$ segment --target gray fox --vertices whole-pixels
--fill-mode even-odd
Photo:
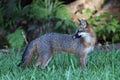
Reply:
[[[96,36],[94,31],[93,30],[88,24],[85,20],[81,19],[79,19],[79,21],[81,24],[77,29],[75,33],[71,34],[65,34],[53,33],[49,33],[45,34],[40,37],[37,38],[29,43],[24,52],[22,56],[21,62],[20,62],[18,66],[26,66],[31,63],[32,57],[33,57],[35,52],[36,52],[38,56],[37,55],[37,59],[35,63],[35,66],[39,66],[40,64],[41,68],[45,68],[48,63],[51,59],[55,51],[63,51],[75,54],[77,55],[80,61],[81,67],[85,67],[86,66],[86,62],[87,54],[91,51],[93,50],[96,40]]]

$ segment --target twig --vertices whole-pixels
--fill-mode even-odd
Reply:
[[[22,34],[26,44],[28,44],[28,42],[24,33],[23,31]]]

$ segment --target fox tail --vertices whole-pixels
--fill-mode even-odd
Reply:
[[[21,62],[17,65],[20,66],[28,66],[26,65],[30,64],[31,61],[34,54],[37,49],[37,44],[35,40],[31,42],[27,45],[27,46],[22,56]]]

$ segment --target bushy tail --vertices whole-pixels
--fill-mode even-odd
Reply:
[[[35,52],[37,48],[37,43],[34,39],[34,41],[30,42],[30,44],[28,44],[22,56],[21,62],[17,65],[19,66],[25,66],[29,64],[30,64],[30,63]]]

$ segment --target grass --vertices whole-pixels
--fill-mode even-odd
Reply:
[[[64,54],[66,53],[54,55],[53,59],[50,62],[45,69],[41,69],[38,67],[34,67],[34,65],[32,64],[24,69],[19,67],[17,67],[17,65],[20,61],[21,56],[20,52],[14,52],[12,49],[10,54],[4,54],[0,53],[0,80],[120,80],[120,51],[116,51],[114,50],[110,52],[109,51],[107,52],[94,51],[93,53],[88,55],[88,63],[87,67],[83,69],[79,67],[79,62],[76,56],[72,54]]]

